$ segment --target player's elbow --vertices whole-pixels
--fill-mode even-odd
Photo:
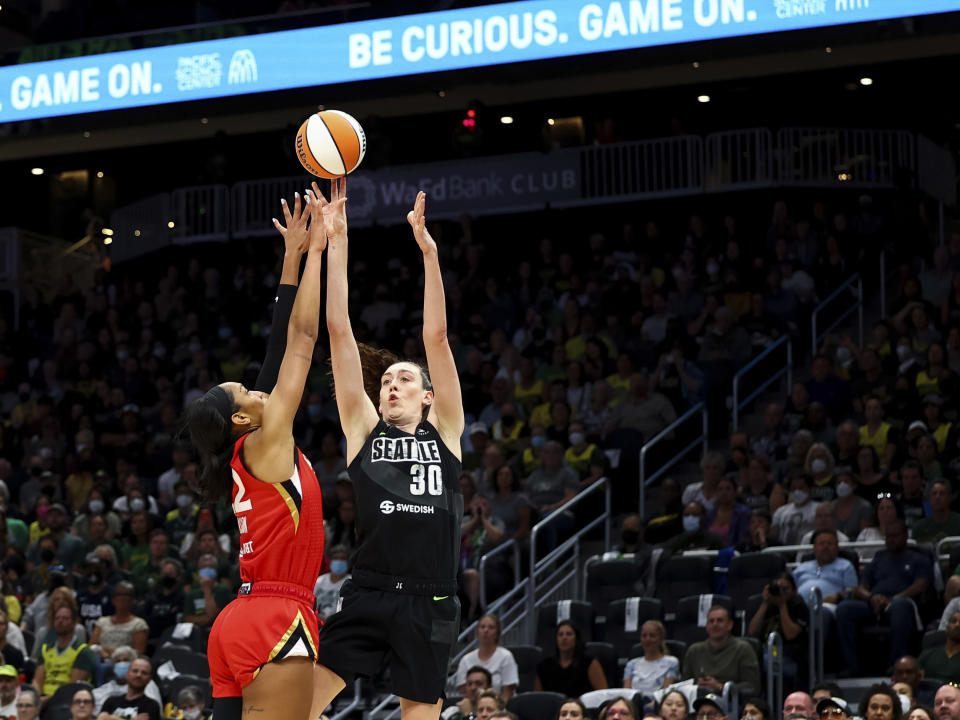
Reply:
[[[448,338],[447,329],[444,321],[439,327],[424,325],[422,336],[425,347],[442,347],[446,345]]]
[[[288,331],[288,346],[291,342],[296,343],[308,344],[312,347],[316,342],[319,336],[319,329],[316,321],[311,322],[291,321]]]

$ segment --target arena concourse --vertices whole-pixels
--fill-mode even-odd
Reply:
[[[959,106],[941,83],[957,66],[958,13],[946,13],[586,56],[581,68],[565,57],[509,65],[91,113],[0,122],[0,161],[6,181],[0,219],[0,534],[2,566],[0,717],[25,719],[208,718],[212,705],[205,645],[211,624],[239,590],[239,533],[230,503],[203,503],[195,492],[199,459],[180,426],[184,407],[224,380],[253,384],[270,334],[284,246],[270,219],[308,185],[292,149],[296,126],[321,103],[354,113],[367,132],[367,155],[350,186],[352,323],[358,340],[422,361],[422,267],[405,223],[406,198],[429,167],[439,211],[430,222],[440,253],[464,408],[460,582],[461,622],[443,713],[445,719],[740,720],[960,720],[960,229],[955,216]],[[248,3],[211,3],[35,3],[0,11],[6,65],[482,5],[478,3]],[[356,511],[322,329],[293,433],[322,484],[327,563],[315,589],[320,620],[333,614],[357,539]],[[330,718],[399,716],[383,674],[348,687],[326,713]],[[379,110],[373,95],[396,97],[396,107]]]

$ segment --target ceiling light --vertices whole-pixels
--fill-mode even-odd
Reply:
[[[106,236],[111,236],[115,233],[112,229],[108,228],[103,228],[102,230],[102,234]]]
[[[710,96],[705,94],[702,94],[697,96],[697,101],[700,103],[708,103],[712,100]]]
[[[102,171],[98,171],[96,174],[97,179],[98,178],[102,178],[104,177],[104,173]]]
[[[870,77],[861,77],[859,81],[862,86],[869,86],[873,84],[873,79]]]
[[[511,124],[515,121],[514,120],[512,116],[503,116],[499,119],[501,123],[507,125]]]
[[[832,52],[832,48],[831,46],[827,46],[826,48],[825,46],[825,51],[827,54],[831,54]]]
[[[173,229],[175,226],[175,222],[172,220],[167,223],[168,228]]]
[[[106,237],[102,240],[104,245],[108,245],[112,244],[113,241],[111,237]]]
[[[134,232],[134,234],[137,238],[138,237],[141,235],[141,231],[138,229],[137,228]]]
[[[547,124],[551,126],[554,126],[555,124],[555,120],[554,118],[551,118],[547,119]]]
[[[44,174],[44,169],[39,167],[35,167],[31,169],[31,174],[36,175],[34,176],[39,176]]]

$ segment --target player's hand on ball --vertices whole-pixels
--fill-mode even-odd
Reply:
[[[310,215],[307,204],[301,200],[299,193],[295,193],[294,202],[292,209],[284,199],[281,200],[282,209],[285,226],[276,218],[272,219],[275,227],[283,237],[286,252],[296,252],[302,254],[307,251],[309,243],[309,237],[307,229],[307,225]]]
[[[325,199],[316,182],[312,182],[313,196],[319,200],[321,211],[329,241],[346,237],[347,231],[347,223],[345,210],[346,196],[346,176],[338,179],[331,180],[331,196],[329,202]]]
[[[425,216],[424,218],[426,194],[421,190],[417,196],[413,210],[408,213],[407,218],[413,230],[415,239],[423,253],[434,252],[437,250],[437,245],[425,227]]]
[[[309,248],[310,252],[323,252],[327,246],[327,232],[322,212],[322,207],[317,195],[312,191],[308,189],[304,195],[307,199],[310,216],[309,243]]]

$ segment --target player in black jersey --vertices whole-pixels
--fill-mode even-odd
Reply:
[[[437,720],[442,705],[450,652],[458,634],[460,611],[456,583],[463,501],[458,485],[461,467],[460,437],[465,425],[458,374],[446,332],[445,300],[436,244],[424,226],[425,193],[420,192],[408,219],[423,255],[425,272],[423,337],[428,369],[356,343],[350,324],[347,303],[347,239],[345,214],[328,224],[328,260],[327,319],[336,396],[342,429],[346,437],[348,469],[357,497],[358,548],[352,561],[353,575],[341,591],[341,608],[321,629],[318,653],[320,684],[315,693],[330,701],[355,675],[372,676],[385,658],[389,661],[394,692],[400,697],[403,720]],[[324,202],[315,184],[314,193]]]

